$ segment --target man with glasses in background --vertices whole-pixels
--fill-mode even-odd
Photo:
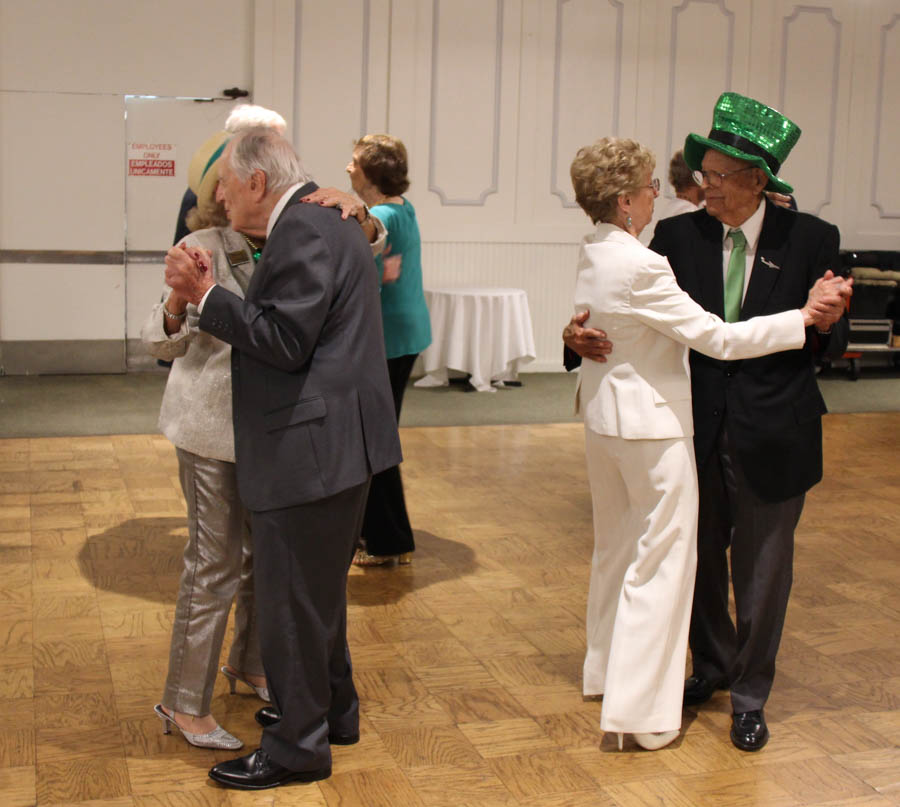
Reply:
[[[684,706],[699,706],[721,689],[731,690],[733,745],[748,752],[762,749],[769,737],[763,710],[771,688],[792,578],[794,533],[807,491],[823,477],[821,415],[827,411],[815,380],[815,358],[841,356],[850,332],[841,306],[834,306],[832,324],[823,330],[809,329],[805,348],[748,360],[723,362],[690,351],[696,459],[699,481],[698,563],[689,641],[693,658],[693,672],[685,684]],[[817,278],[840,267],[838,228],[814,216],[785,209],[766,199],[765,192],[791,193],[793,188],[776,174],[800,135],[800,128],[778,112],[750,98],[728,92],[717,99],[710,136],[688,135],[683,155],[705,193],[706,209],[659,221],[650,248],[667,257],[680,286],[704,308],[730,322],[800,307]],[[611,346],[572,321],[564,333],[565,344],[581,356],[602,361]],[[737,615],[736,627],[728,612],[728,548]]]

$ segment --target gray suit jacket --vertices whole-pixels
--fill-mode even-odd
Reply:
[[[356,222],[342,220],[338,210],[299,202],[299,198],[316,189],[313,182],[296,191],[273,228],[244,299],[218,286],[207,296],[199,322],[200,328],[232,345],[232,382],[237,473],[240,496],[248,510],[263,511],[290,507],[322,499],[365,481],[371,475],[401,462],[396,419],[386,365],[377,280],[371,249]]]

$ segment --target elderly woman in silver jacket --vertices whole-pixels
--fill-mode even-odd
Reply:
[[[187,506],[189,534],[173,626],[168,673],[162,702],[154,708],[168,732],[173,723],[191,745],[237,750],[243,743],[219,726],[209,712],[218,663],[231,605],[235,602],[234,636],[227,666],[222,667],[234,693],[236,680],[247,682],[263,700],[269,700],[257,641],[248,515],[239,501],[235,475],[231,393],[230,346],[196,328],[197,309],[167,289],[162,302],[154,306],[142,329],[142,339],[152,356],[173,362],[163,398],[159,422],[160,429],[176,447],[180,479]],[[198,206],[187,216],[192,232],[182,245],[207,251],[216,282],[242,297],[262,245],[228,228],[223,208],[214,199],[218,178],[217,163],[228,137],[223,131],[206,142],[192,160],[189,183],[198,197]]]
[[[163,397],[159,427],[175,446],[188,514],[188,537],[171,641],[169,669],[162,702],[154,708],[167,733],[174,724],[189,743],[201,747],[236,750],[244,744],[217,724],[210,712],[212,693],[230,607],[235,602],[234,636],[227,665],[221,668],[234,693],[237,680],[246,683],[266,702],[269,698],[257,640],[248,514],[241,504],[237,489],[232,421],[231,347],[197,328],[197,309],[166,287],[163,300],[154,307],[142,329],[142,340],[154,357],[173,362]],[[218,163],[229,136],[223,132],[211,137],[192,159],[188,183],[198,196],[198,205],[186,218],[192,232],[180,246],[205,252],[216,282],[242,298],[264,246],[263,240],[229,229],[223,206],[217,201]],[[344,216],[357,216],[376,254],[384,247],[386,231],[358,199],[327,187],[312,201],[342,208]]]

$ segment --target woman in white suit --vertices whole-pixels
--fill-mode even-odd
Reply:
[[[615,347],[605,363],[587,362],[581,366],[575,405],[584,417],[589,481],[592,495],[595,539],[587,614],[587,645],[583,685],[585,695],[603,695],[601,729],[618,733],[620,749],[624,732],[632,733],[639,746],[653,750],[677,738],[681,724],[683,682],[695,567],[698,500],[688,359],[689,347],[719,359],[743,359],[803,346],[806,327],[815,322],[817,300],[834,293],[841,281],[817,282],[805,307],[729,325],[696,304],[677,284],[667,260],[641,245],[638,235],[651,218],[660,183],[651,177],[656,162],[651,152],[632,140],[605,138],[579,151],[570,169],[578,203],[597,226],[582,246],[575,293],[575,311],[591,311],[587,326],[602,327]]]

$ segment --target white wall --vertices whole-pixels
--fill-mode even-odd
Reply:
[[[900,116],[900,0],[284,0],[163,0],[151,5],[131,0],[0,0],[0,250],[124,250],[125,144],[125,93],[211,97],[232,86],[251,88],[255,100],[285,114],[302,158],[321,183],[348,187],[344,169],[353,139],[368,131],[389,131],[405,140],[411,156],[412,199],[423,229],[426,284],[518,286],[528,290],[539,357],[531,369],[559,369],[559,333],[570,312],[577,242],[591,225],[573,202],[567,167],[577,147],[607,133],[635,137],[655,149],[661,168],[689,131],[707,132],[715,97],[728,88],[777,106],[805,131],[781,174],[795,185],[800,206],[839,225],[844,247],[900,249],[900,160],[893,146]],[[162,273],[157,265],[123,266],[111,277],[109,265],[44,267],[5,260],[0,273],[0,351],[25,340],[108,340],[112,332],[132,339]],[[169,241],[188,158],[223,112],[211,112],[158,115],[160,135],[179,142],[178,176],[139,185],[141,218],[129,226],[137,249],[164,249]],[[48,309],[21,313],[48,285],[64,290]],[[95,319],[64,315],[70,307],[92,307],[100,290],[105,312]]]
[[[786,112],[805,132],[781,172],[795,186],[800,208],[839,224],[844,247],[900,250],[900,159],[892,145],[900,120],[900,85],[890,77],[900,74],[900,0],[791,2],[786,0],[346,0],[325,4],[316,0],[268,0],[292,18],[296,37],[271,43],[290,51],[298,67],[293,88],[284,84],[272,102],[291,108],[297,148],[319,181],[346,186],[343,170],[354,138],[367,131],[387,130],[405,140],[410,153],[412,186],[408,194],[417,209],[423,234],[426,284],[520,286],[528,291],[539,357],[531,369],[559,369],[560,333],[571,309],[576,244],[591,225],[574,202],[567,168],[578,147],[608,133],[636,138],[656,151],[662,181],[669,158],[690,131],[708,132],[714,100],[726,89],[748,94]],[[331,68],[338,53],[343,69]]]
[[[215,96],[226,86],[247,86],[252,78],[252,53],[250,36],[253,30],[253,0],[156,0],[152,3],[127,0],[0,0],[0,74],[3,90],[100,94],[137,94]]]

